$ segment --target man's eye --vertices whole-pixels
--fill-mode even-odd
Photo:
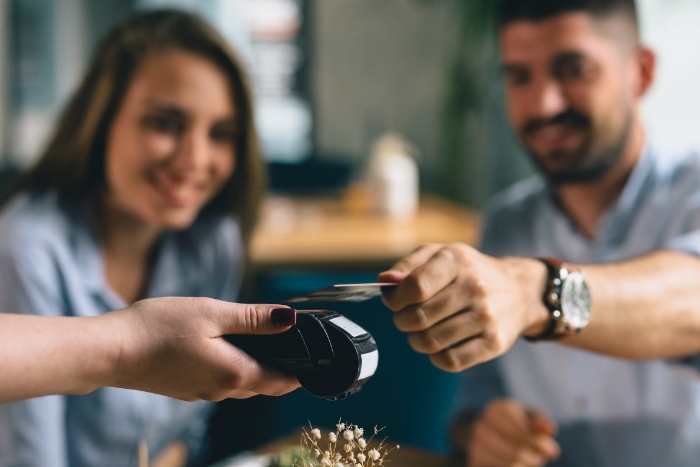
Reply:
[[[512,87],[516,86],[520,86],[524,85],[528,83],[530,79],[529,72],[522,70],[507,70],[504,74],[505,81],[507,85]]]
[[[181,133],[184,129],[184,124],[180,121],[174,118],[169,117],[151,116],[143,119],[144,126],[159,132],[176,134]]]
[[[563,81],[584,79],[591,74],[594,68],[583,62],[571,62],[562,65],[555,70],[555,75],[558,79]]]

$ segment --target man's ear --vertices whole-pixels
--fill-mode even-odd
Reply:
[[[645,96],[653,84],[655,80],[657,59],[654,51],[648,47],[640,46],[636,54],[636,65],[637,82],[635,91],[636,97],[641,98]]]

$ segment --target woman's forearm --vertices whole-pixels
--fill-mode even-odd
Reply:
[[[111,335],[98,318],[49,317],[6,314],[0,314],[0,399],[0,403],[52,394],[83,394],[107,383],[111,365],[116,359],[118,335]]]

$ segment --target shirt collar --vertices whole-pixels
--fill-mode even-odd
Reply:
[[[108,285],[105,278],[103,256],[94,224],[90,206],[88,202],[65,209],[71,221],[71,244],[82,283],[92,295],[100,298],[111,309],[118,309],[127,305]],[[153,266],[150,283],[143,298],[185,295],[192,295],[194,280],[197,276],[196,265],[191,249],[182,245],[178,233],[166,233],[157,246],[156,262]],[[182,267],[186,263],[189,267]]]
[[[610,206],[603,215],[599,224],[597,235],[594,241],[598,242],[618,244],[623,241],[646,195],[651,192],[650,187],[653,183],[653,171],[655,152],[651,143],[646,142],[641,152],[640,157],[632,171],[617,201]],[[553,187],[549,184],[545,190],[546,198],[544,203],[545,215],[553,222],[560,222],[564,219],[571,232],[583,236],[578,228],[565,212],[561,208],[556,200]]]

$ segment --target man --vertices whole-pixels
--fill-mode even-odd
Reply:
[[[700,344],[700,160],[696,155],[677,156],[657,151],[646,135],[638,109],[654,78],[655,54],[640,44],[634,0],[504,0],[499,15],[499,40],[510,123],[544,176],[520,183],[495,199],[486,213],[481,253],[464,245],[427,245],[379,276],[380,281],[398,281],[398,288],[384,296],[398,328],[407,332],[413,349],[428,354],[437,367],[456,372],[503,355],[499,360],[466,371],[462,414],[452,430],[454,447],[466,453],[470,467],[539,466],[551,461],[560,466],[697,466],[700,462],[700,373],[696,372]]]
[[[95,317],[52,317],[0,314],[0,403],[53,394],[83,394],[104,386],[141,390],[186,400],[220,400],[227,397],[242,398],[258,394],[281,395],[299,387],[297,379],[264,367],[246,354],[223,339],[225,334],[268,334],[282,332],[295,323],[295,310],[278,306],[229,303],[205,298],[156,298],[137,302],[123,309]]]

